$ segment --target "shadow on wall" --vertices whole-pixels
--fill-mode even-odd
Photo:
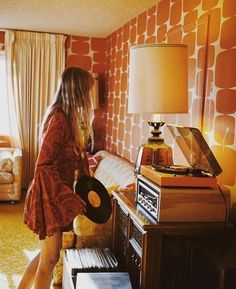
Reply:
[[[107,121],[105,117],[104,116],[104,112],[106,111],[107,105],[107,101],[105,83],[105,75],[101,73],[100,72],[98,76],[99,80],[99,109],[95,110],[95,117],[93,122],[94,138],[94,146],[93,153],[94,153],[100,150],[105,149],[106,145],[106,125]]]
[[[236,202],[233,202],[231,208],[231,213],[230,211],[231,218],[230,218],[232,223],[236,226]]]

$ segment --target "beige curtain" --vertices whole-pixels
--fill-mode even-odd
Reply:
[[[57,81],[65,66],[65,36],[42,33],[14,31],[7,31],[5,34],[5,40],[7,79],[7,86],[10,128],[10,133],[13,146],[21,147],[23,151],[23,187],[27,187],[33,176],[34,168],[38,152],[38,134],[41,121],[46,108],[49,104],[56,90]]]

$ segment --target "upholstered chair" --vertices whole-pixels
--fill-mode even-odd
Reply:
[[[10,140],[6,137],[0,137],[0,201],[19,201],[21,197],[22,170],[22,149],[10,147]]]

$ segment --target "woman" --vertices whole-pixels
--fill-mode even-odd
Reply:
[[[91,74],[80,68],[70,67],[63,72],[54,100],[45,114],[41,128],[40,137],[41,143],[39,153],[36,164],[33,180],[28,189],[25,205],[24,214],[24,221],[30,229],[39,235],[41,246],[40,252],[31,262],[28,266],[19,285],[18,289],[26,289],[31,288],[33,284],[35,289],[49,289],[51,282],[53,270],[59,258],[62,240],[62,232],[71,228],[74,217],[85,210],[85,203],[73,191],[74,176],[75,170],[79,168],[80,173],[84,173],[89,174],[86,162],[83,163],[83,155],[88,139],[92,137],[91,117],[92,115],[92,105],[89,92],[94,83],[94,80]]]

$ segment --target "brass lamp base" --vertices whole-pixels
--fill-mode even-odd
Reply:
[[[134,171],[136,175],[140,173],[140,169],[141,165],[173,165],[172,148],[168,145],[164,143],[164,139],[160,137],[161,131],[158,129],[161,127],[166,123],[162,122],[148,121],[149,125],[154,127],[155,128],[151,131],[152,135],[152,136],[148,138],[148,142],[140,146],[139,149],[135,164],[135,168]]]
[[[161,132],[159,128],[163,126],[166,123],[163,121],[158,121],[160,122],[154,121],[148,121],[148,124],[153,127],[153,130],[151,132],[152,136],[148,138],[148,142],[151,143],[163,143],[164,141],[164,139],[160,137]]]
[[[151,132],[152,136],[148,138],[148,142],[147,146],[150,146],[152,149],[152,164],[165,165],[172,163],[173,163],[172,155],[172,151],[171,147],[164,143],[164,139],[160,136],[161,132],[160,127],[161,127],[166,123],[163,121],[148,121],[148,124],[154,128]]]

